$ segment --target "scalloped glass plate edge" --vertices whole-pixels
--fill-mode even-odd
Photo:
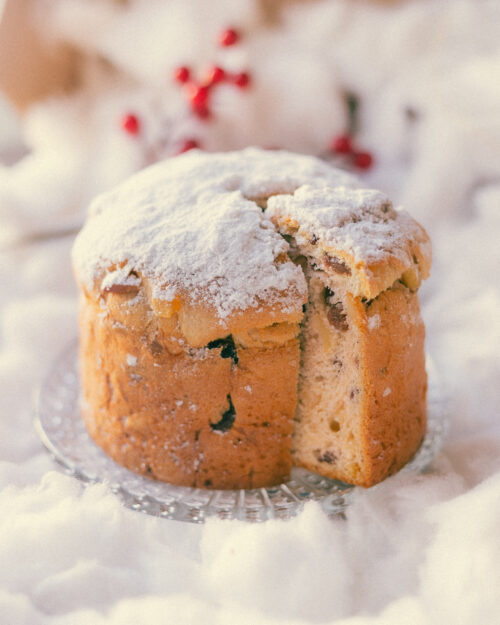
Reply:
[[[60,355],[39,389],[36,405],[35,427],[44,446],[66,473],[86,483],[105,483],[129,508],[155,516],[181,521],[203,523],[207,517],[213,517],[259,522],[274,518],[287,519],[297,515],[306,501],[314,500],[320,503],[329,516],[341,514],[349,504],[356,487],[342,482],[325,478],[300,468],[293,468],[290,481],[274,487],[245,490],[222,491],[188,488],[155,481],[136,474],[118,465],[93,442],[86,430],[78,409],[79,384],[76,363],[77,341],[73,341]],[[434,364],[428,357],[427,364],[429,379],[428,404],[428,429],[427,434],[417,454],[401,471],[408,472],[423,472],[436,456],[446,436],[448,423],[445,410],[447,403],[439,383]]]

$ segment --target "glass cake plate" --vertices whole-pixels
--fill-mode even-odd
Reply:
[[[95,444],[88,434],[78,408],[79,382],[77,368],[77,343],[75,340],[60,356],[42,385],[39,393],[35,425],[43,443],[56,461],[71,475],[87,483],[103,482],[118,495],[126,506],[144,513],[175,520],[200,523],[210,516],[258,522],[273,518],[287,519],[297,514],[307,500],[318,500],[329,516],[341,514],[349,504],[356,487],[339,481],[328,479],[300,468],[293,468],[290,480],[275,487],[246,490],[210,490],[181,487],[140,476],[118,465]],[[420,472],[425,470],[438,453],[447,432],[446,407],[447,403],[438,383],[433,363],[428,361],[429,384],[428,401],[428,432],[416,456],[401,471]]]

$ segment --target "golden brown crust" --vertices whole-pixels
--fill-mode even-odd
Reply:
[[[265,328],[279,324],[295,324],[300,322],[303,315],[301,306],[308,300],[305,293],[289,293],[295,304],[288,309],[282,305],[259,300],[255,307],[234,311],[221,320],[215,308],[202,301],[193,301],[188,294],[178,293],[172,301],[158,299],[153,297],[148,279],[137,272],[133,271],[138,277],[139,286],[115,284],[109,289],[103,287],[103,279],[116,268],[110,265],[109,272],[103,272],[93,289],[89,291],[79,280],[77,274],[75,276],[81,292],[87,297],[96,301],[105,297],[107,306],[113,307],[116,300],[118,308],[114,311],[125,325],[130,324],[130,314],[127,310],[124,317],[120,306],[125,297],[130,298],[140,294],[151,313],[168,329],[167,333],[172,332],[187,345],[194,347],[202,347],[211,341],[230,334],[244,333],[257,328]]]
[[[360,317],[367,319],[361,330],[363,361],[363,384],[365,389],[363,411],[365,417],[362,427],[361,442],[364,460],[364,486],[370,486],[401,469],[413,456],[420,446],[426,431],[426,394],[427,384],[424,349],[425,328],[420,315],[418,296],[399,286],[383,293],[367,307],[365,311],[360,311]],[[378,327],[371,332],[367,323],[377,315],[381,318]]]
[[[296,384],[300,357],[297,336],[297,324],[285,323],[243,331],[234,335],[238,365],[230,358],[221,358],[221,347],[194,349],[186,343],[173,315],[170,319],[157,317],[140,295],[127,293],[108,293],[100,301],[87,296],[81,297],[81,368],[85,392],[83,412],[88,429],[95,441],[115,460],[136,472],[181,485],[212,488],[249,488],[276,484],[287,478],[291,467],[290,446],[297,395]],[[424,349],[424,329],[419,310],[417,295],[398,283],[369,302],[348,295],[348,323],[357,333],[356,359],[359,364],[359,394],[349,398],[360,417],[353,446],[358,460],[347,467],[323,462],[329,458],[324,436],[315,443],[316,461],[299,453],[294,456],[294,463],[326,476],[363,486],[371,486],[401,468],[416,452],[424,435],[426,423]],[[234,422],[225,432],[213,428],[230,408],[234,409]]]
[[[221,357],[221,346],[195,350],[172,343],[142,299],[136,302],[128,295],[113,294],[110,310],[89,297],[81,297],[81,366],[84,394],[82,408],[87,427],[94,440],[116,461],[137,472],[180,485],[213,488],[250,488],[279,483],[288,476],[291,464],[289,451],[296,397],[296,382],[299,360],[297,333],[284,342],[275,343],[269,348],[236,346],[238,367],[231,357]],[[129,325],[121,323],[128,314]],[[283,374],[278,378],[274,375],[277,370]]]

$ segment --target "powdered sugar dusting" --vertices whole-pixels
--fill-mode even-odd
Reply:
[[[115,285],[132,286],[140,286],[140,280],[138,276],[131,273],[132,269],[130,266],[126,265],[108,273],[102,280],[101,287],[104,290],[112,289]]]
[[[270,216],[277,219],[290,218],[298,222],[300,226],[296,236],[299,243],[310,238],[312,232],[324,246],[341,250],[352,256],[355,263],[359,262],[366,263],[385,260],[390,256],[399,258],[403,262],[411,266],[413,262],[408,241],[412,239],[425,242],[426,237],[421,227],[404,211],[395,209],[387,196],[379,191],[368,189],[358,189],[345,187],[321,188],[305,185],[298,189],[293,196],[278,196],[270,198],[267,211]],[[423,245],[423,254],[430,254],[430,246]]]
[[[122,272],[133,269],[149,279],[154,298],[171,300],[179,293],[215,307],[219,316],[223,318],[235,311],[259,306],[259,300],[280,304],[291,311],[300,306],[306,293],[305,280],[301,270],[291,262],[275,261],[288,251],[288,244],[278,233],[267,215],[251,200],[277,193],[291,193],[308,182],[309,188],[355,184],[355,179],[315,158],[283,152],[271,152],[251,148],[238,153],[208,154],[197,151],[158,164],[139,173],[112,191],[97,198],[91,206],[88,221],[78,237],[73,250],[73,259],[78,278],[90,290],[105,271],[118,265]],[[114,269],[114,277],[106,276],[103,280],[114,283],[117,277]]]
[[[368,318],[367,323],[367,324],[369,331],[372,331],[380,327],[381,322],[381,318],[379,314],[376,314]]]
[[[128,366],[132,366],[132,367],[137,365],[138,361],[137,357],[131,354],[127,354],[126,357],[126,362]]]

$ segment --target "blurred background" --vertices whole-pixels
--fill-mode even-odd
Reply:
[[[238,149],[248,145],[287,149],[317,155],[359,172],[370,185],[381,187],[428,225],[437,220],[455,220],[471,214],[473,194],[481,187],[496,183],[500,174],[500,82],[499,3],[494,0],[403,0],[397,1],[317,0],[220,0],[210,3],[194,0],[6,0],[0,24],[0,84],[3,94],[0,117],[0,155],[5,164],[0,171],[0,221],[3,237],[48,233],[80,226],[89,199],[141,167],[195,146],[211,151]],[[335,140],[348,134],[361,158],[343,155]]]
[[[433,275],[421,290],[428,349],[449,398],[450,434],[432,481],[414,483],[404,502],[391,480],[376,492],[389,494],[383,501],[367,493],[355,525],[344,526],[359,550],[346,555],[340,568],[345,579],[355,578],[358,596],[341,583],[343,599],[330,588],[315,605],[321,618],[376,611],[408,593],[421,592],[442,617],[439,622],[470,623],[466,615],[483,614],[483,622],[498,622],[499,559],[483,559],[479,574],[467,565],[481,544],[483,554],[500,553],[499,531],[498,481],[488,483],[481,514],[473,499],[439,517],[444,537],[454,535],[424,570],[421,558],[432,536],[422,516],[429,503],[442,504],[500,473],[500,277],[500,2],[494,0],[5,0],[0,3],[0,398],[0,485],[37,486],[51,466],[32,428],[32,394],[57,354],[76,336],[76,294],[68,255],[91,198],[147,165],[197,147],[210,151],[231,150],[250,145],[309,153],[357,173],[365,186],[381,188],[427,227],[434,243]],[[60,613],[92,603],[91,592],[85,600],[57,591],[57,584],[38,591],[20,567],[11,588],[43,603],[50,599]],[[256,581],[266,562],[264,555],[252,581],[235,573],[220,576],[220,598],[234,582],[249,605],[263,589]],[[0,530],[0,548],[13,571],[18,566],[16,552],[25,537]],[[307,615],[308,591],[295,588],[297,610],[284,601],[289,618]],[[441,573],[452,552],[461,558],[453,589]],[[1,508],[14,529],[20,513],[13,494]],[[459,539],[471,518],[486,530],[469,540]],[[135,567],[143,572],[143,592],[157,593],[138,555]],[[388,529],[379,535],[366,521],[368,509]],[[381,573],[375,543],[388,550],[388,567]],[[31,511],[37,524],[44,515],[44,504],[33,501]],[[61,555],[61,564],[49,564],[57,574],[73,561]],[[58,539],[44,534],[48,555]],[[427,585],[417,586],[417,571],[423,569]],[[132,593],[126,582],[115,597]],[[411,534],[412,553],[402,554]],[[305,520],[293,541],[309,528]],[[317,573],[313,559],[306,576]],[[385,585],[370,585],[380,575]],[[62,498],[56,488],[51,502]],[[459,599],[468,596],[467,611]],[[32,539],[33,551],[42,540]],[[75,503],[76,494],[64,494]],[[464,518],[464,527],[452,525]]]

